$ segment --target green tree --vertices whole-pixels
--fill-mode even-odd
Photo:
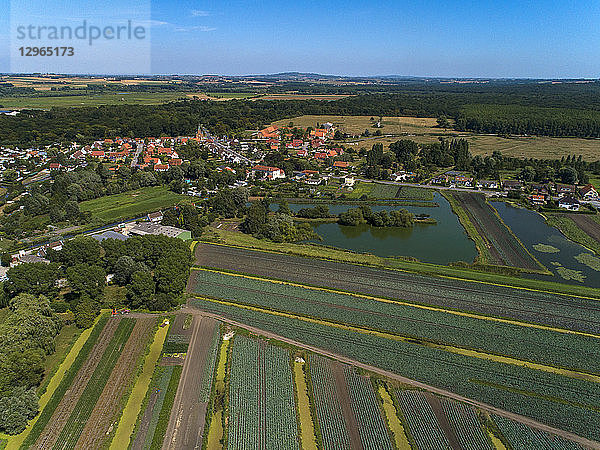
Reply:
[[[12,392],[11,395],[0,398],[0,430],[10,435],[20,434],[26,428],[28,421],[34,418],[37,414],[39,410],[38,399],[34,389],[26,389],[23,387],[19,387]]]
[[[103,268],[95,265],[83,264],[78,264],[67,268],[66,273],[67,279],[72,290],[81,296],[86,295],[94,299],[100,298],[106,285],[106,273]]]
[[[35,295],[52,295],[57,292],[56,281],[58,280],[60,271],[58,265],[54,263],[49,264],[41,263],[29,263],[25,264],[21,264],[9,269],[7,273],[8,281],[5,282],[5,290],[11,297],[23,293],[27,293]]]
[[[100,312],[100,304],[95,300],[88,295],[84,293],[80,298],[75,308],[74,314],[75,316],[75,323],[79,328],[83,329],[88,328],[92,326],[96,317],[97,317]]]
[[[131,282],[127,287],[127,297],[130,305],[134,308],[140,308],[148,303],[154,295],[155,291],[155,283],[152,274],[146,271],[139,271],[132,274],[131,278]]]

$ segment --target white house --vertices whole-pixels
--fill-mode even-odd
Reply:
[[[569,197],[562,197],[559,201],[558,205],[560,209],[561,208],[566,209],[572,211],[579,211],[580,207],[580,205],[579,201],[573,198]]]
[[[581,188],[579,192],[581,196],[584,200],[594,200],[598,198],[598,193],[596,189],[590,184],[589,184]]]

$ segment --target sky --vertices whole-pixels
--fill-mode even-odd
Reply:
[[[352,76],[389,75],[432,77],[561,78],[600,78],[600,1],[572,0],[437,1],[429,0],[367,2],[363,0],[273,1],[154,0],[150,2],[128,1],[149,12],[150,67],[137,70],[124,59],[121,73],[150,72],[156,74],[203,74],[246,75],[297,71]],[[0,72],[11,71],[9,48],[11,39],[10,14],[1,13],[0,18]],[[54,11],[56,15],[86,2],[63,2],[36,0],[41,12]],[[107,15],[121,14],[122,19],[129,17],[127,1],[108,0],[99,2]],[[0,11],[18,11],[21,19],[28,14],[21,0],[0,0]],[[97,66],[91,61],[86,63],[90,73],[102,72],[102,63]],[[90,17],[99,19],[103,12],[96,9]]]

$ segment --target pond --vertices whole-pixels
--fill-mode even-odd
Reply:
[[[553,276],[533,275],[527,275],[534,278],[565,283],[585,285],[592,287],[600,287],[600,258],[584,247],[568,239],[557,229],[547,225],[543,217],[536,212],[514,206],[504,202],[490,202],[498,212],[503,220],[512,230],[530,252],[545,266],[552,272]]]
[[[411,228],[390,227],[382,228],[373,227],[366,224],[354,227],[350,226],[342,226],[336,223],[314,223],[315,231],[322,237],[323,241],[313,241],[321,244],[363,253],[370,253],[381,257],[400,256],[410,256],[424,262],[447,265],[451,262],[462,261],[472,263],[477,255],[476,247],[466,234],[456,215],[452,211],[450,206],[444,197],[435,192],[434,200],[440,207],[426,207],[379,205],[370,205],[373,211],[405,209],[414,214],[427,214],[436,220],[438,224],[416,224]],[[328,206],[331,214],[338,214],[352,208],[359,207],[355,204],[333,204]],[[290,204],[290,209],[295,212],[302,208],[310,208],[316,205]],[[277,209],[277,205],[273,204],[273,209]]]

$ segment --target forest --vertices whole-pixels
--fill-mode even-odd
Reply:
[[[533,134],[553,136],[600,137],[600,82],[578,84],[505,83],[453,85],[419,83],[379,87],[386,93],[367,93],[332,101],[306,100],[234,100],[219,102],[188,100],[157,105],[119,105],[73,109],[55,108],[49,111],[24,110],[15,117],[0,115],[0,144],[12,146],[29,146],[92,140],[118,136],[139,137],[193,135],[200,122],[216,135],[232,135],[251,129],[257,129],[276,120],[307,114],[445,117],[455,118],[458,130],[505,134]]]

